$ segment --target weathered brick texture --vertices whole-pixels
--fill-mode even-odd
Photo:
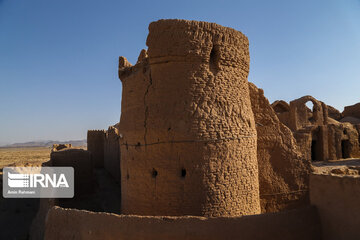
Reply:
[[[124,57],[120,57],[119,73],[123,86],[121,119],[119,127],[121,155],[122,212],[126,214],[157,215],[193,215],[216,216],[236,216],[260,213],[256,134],[254,119],[251,107],[247,78],[249,70],[249,55],[248,40],[245,35],[235,30],[211,23],[181,20],[161,20],[150,24],[147,41],[148,52],[142,50],[137,65],[131,66]]]

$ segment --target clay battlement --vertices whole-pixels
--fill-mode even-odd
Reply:
[[[102,129],[101,130],[97,129],[93,129],[95,130],[88,130],[88,132],[90,132],[95,133],[93,132],[97,133],[96,132],[104,133],[107,131]]]

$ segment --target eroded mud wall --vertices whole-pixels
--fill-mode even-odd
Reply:
[[[303,159],[296,146],[296,142],[290,129],[280,122],[275,112],[266,98],[262,89],[258,89],[254,84],[249,83],[250,94],[252,107],[254,113],[258,138],[257,145],[257,155],[259,170],[259,178],[260,190],[261,208],[262,212],[275,212],[287,209],[297,208],[309,204],[308,181],[310,170],[310,162]]]

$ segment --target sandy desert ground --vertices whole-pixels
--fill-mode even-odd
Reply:
[[[3,167],[10,166],[29,166],[27,165],[36,166],[40,165],[44,162],[49,161],[50,157],[51,148],[45,147],[32,147],[30,148],[0,148],[0,168],[2,169]]]

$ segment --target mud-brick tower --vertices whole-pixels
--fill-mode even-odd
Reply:
[[[119,76],[123,85],[121,115],[119,130],[121,150],[122,212],[126,214],[160,215],[236,216],[260,213],[257,156],[257,140],[254,119],[251,107],[247,78],[249,70],[249,53],[247,37],[235,30],[212,23],[181,20],[161,20],[150,24],[147,41],[148,51],[143,50],[136,65],[132,66],[124,57],[120,57]]]

